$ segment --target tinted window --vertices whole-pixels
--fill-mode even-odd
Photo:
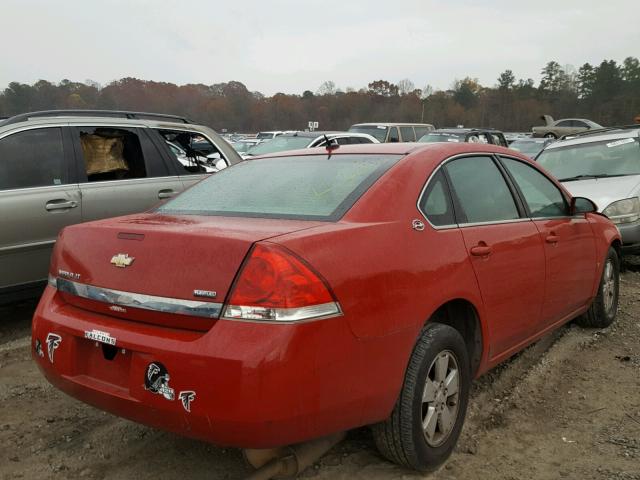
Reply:
[[[571,127],[573,122],[569,120],[564,120],[566,121],[562,121],[558,122],[556,126],[561,127]]]
[[[567,216],[567,207],[563,196],[559,189],[548,179],[541,173],[525,163],[511,159],[504,158],[503,163],[514,179],[523,195],[529,210],[532,217],[546,217]]]
[[[0,190],[34,187],[60,185],[66,183],[65,166],[61,128],[45,128],[25,131],[13,134],[0,140]]]
[[[386,137],[387,133],[387,127],[383,126],[369,125],[354,125],[349,130],[350,132],[361,133],[369,134],[375,138],[380,142],[385,142]]]
[[[251,217],[334,220],[341,217],[355,202],[364,191],[401,157],[397,155],[333,155],[329,161],[326,155],[314,155],[259,159],[240,163],[206,179],[160,207],[158,211],[165,213]]]
[[[399,142],[399,137],[398,130],[396,127],[392,127],[390,130],[389,135],[388,142]]]
[[[501,173],[490,157],[466,157],[447,163],[446,168],[451,180],[451,185],[462,209],[460,223],[492,222],[517,219],[519,216],[515,202],[507,185]]]
[[[79,127],[77,131],[88,182],[119,180],[147,177],[147,170],[140,140],[137,133],[133,130],[113,127]]]
[[[585,128],[589,126],[587,124],[583,122],[578,120],[574,120],[573,122],[572,120],[572,126],[574,127]]]
[[[426,127],[421,127],[415,126],[417,127],[414,127],[416,139],[419,139],[425,135],[429,132],[429,129]]]
[[[415,135],[413,128],[414,127],[407,126],[403,126],[405,127],[400,127],[400,130],[403,142],[413,142],[416,140]]]
[[[430,222],[435,226],[443,226],[455,224],[455,219],[453,209],[447,184],[442,171],[439,171],[431,180],[423,196],[420,201],[420,208]]]

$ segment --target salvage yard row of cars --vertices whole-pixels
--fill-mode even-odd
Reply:
[[[43,374],[57,388],[89,404],[137,422],[249,452],[335,437],[348,429],[370,425],[380,453],[395,463],[424,472],[435,468],[449,457],[462,429],[472,380],[569,320],[587,327],[607,327],[617,316],[621,255],[640,246],[640,128],[595,129],[544,146],[536,162],[503,144],[504,137],[493,131],[428,131],[424,135],[441,135],[444,140],[424,143],[383,142],[369,133],[357,132],[358,143],[293,132],[273,137],[300,140],[293,151],[274,150],[245,161],[215,132],[179,117],[123,112],[62,112],[11,118],[0,125],[0,201],[5,228],[0,233],[0,286],[5,294],[24,295],[46,278],[46,286],[32,321],[32,354]],[[468,142],[468,135],[485,136],[487,142]],[[306,148],[321,137],[322,148]]]

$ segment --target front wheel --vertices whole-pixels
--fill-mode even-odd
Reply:
[[[376,444],[381,453],[388,459],[400,465],[420,471],[427,471],[435,469],[449,457],[461,432],[467,408],[471,378],[468,356],[464,340],[458,331],[444,324],[430,323],[422,331],[411,356],[400,395],[390,417],[385,421],[372,427]]]
[[[577,319],[578,325],[585,327],[605,328],[611,325],[615,319],[618,307],[619,291],[619,281],[620,261],[615,249],[609,248],[606,260],[604,266],[601,280],[597,294],[592,304],[587,312]]]

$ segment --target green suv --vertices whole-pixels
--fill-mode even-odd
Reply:
[[[210,128],[194,124],[185,118],[169,115],[136,112],[81,110],[57,110],[23,114],[0,121],[0,304],[37,295],[46,282],[50,255],[58,233],[64,226],[92,220],[145,211],[164,199],[171,197],[213,172],[242,160],[229,144]],[[180,146],[184,153],[178,156],[170,145]]]

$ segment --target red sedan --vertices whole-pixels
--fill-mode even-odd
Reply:
[[[33,320],[33,356],[49,381],[63,391],[87,403],[129,419],[224,446],[264,448],[291,444],[370,424],[378,447],[389,460],[421,471],[433,468],[449,457],[462,428],[472,379],[573,318],[587,326],[605,327],[615,319],[618,303],[620,238],[617,228],[587,199],[575,198],[529,159],[501,147],[473,144],[382,144],[288,153],[244,162],[208,178],[151,212],[68,227],[59,237],[52,260],[49,283]]]

